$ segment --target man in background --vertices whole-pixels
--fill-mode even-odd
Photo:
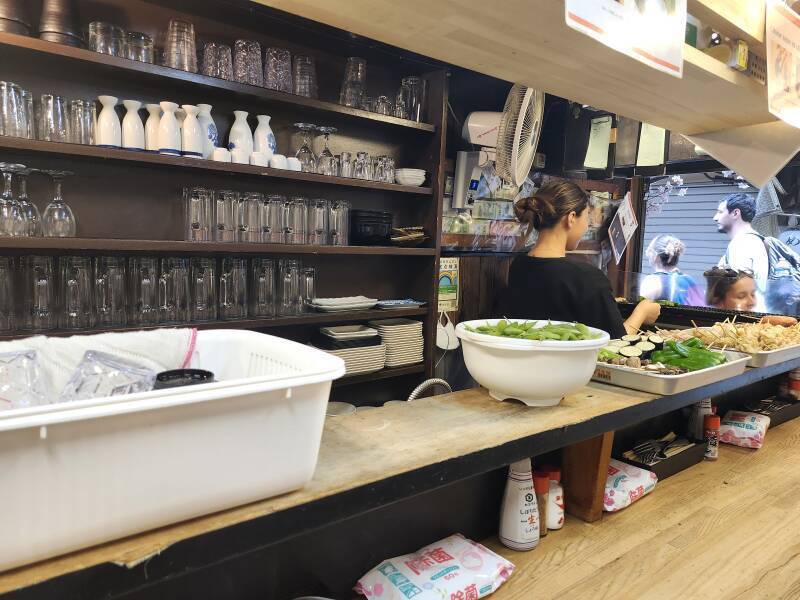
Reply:
[[[737,193],[726,197],[719,205],[714,218],[719,232],[726,234],[731,238],[726,251],[718,264],[719,268],[751,273],[758,288],[758,304],[755,310],[763,310],[769,272],[769,260],[768,253],[762,238],[752,227],[752,222],[756,214],[756,201],[752,196],[742,193]]]

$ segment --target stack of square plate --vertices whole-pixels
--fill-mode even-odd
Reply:
[[[386,346],[386,357],[385,366],[390,367],[399,367],[423,362],[424,340],[422,330],[422,322],[408,319],[396,318],[370,322],[369,324],[377,330],[383,342]]]
[[[327,327],[320,330],[321,338],[313,344],[327,352],[344,360],[346,369],[346,376],[370,373],[381,370],[385,367],[386,348],[377,334],[377,330],[361,325],[350,325],[335,327]]]
[[[344,312],[370,309],[378,303],[378,299],[373,299],[362,296],[356,296],[354,297],[326,298],[317,298],[310,302],[310,306],[319,311],[324,312]]]

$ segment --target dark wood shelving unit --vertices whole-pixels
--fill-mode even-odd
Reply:
[[[260,255],[269,254],[292,255],[334,255],[431,257],[435,255],[436,248],[414,248],[371,246],[330,246],[205,242],[194,242],[171,240],[148,240],[85,238],[0,238],[0,251],[40,251],[48,253],[57,252],[134,252],[196,254],[235,254]]]
[[[77,63],[90,75],[100,78],[103,74],[124,72],[130,78],[156,85],[169,86],[173,89],[191,87],[228,93],[235,96],[287,105],[322,114],[338,114],[348,118],[366,120],[378,125],[403,128],[428,133],[436,132],[436,125],[403,119],[306,97],[188,72],[159,65],[144,63],[98,53],[89,50],[67,46],[34,38],[7,33],[0,33],[0,46],[7,51],[23,51],[28,59],[43,59],[51,65],[66,62]]]
[[[333,387],[337,388],[387,379],[411,375],[421,374],[425,372],[425,365],[423,363],[403,367],[387,368],[373,373],[358,375],[344,377],[333,382]]]
[[[25,338],[34,335],[43,335],[63,337],[77,335],[180,327],[191,327],[199,329],[269,329],[281,327],[339,324],[360,321],[378,320],[399,317],[417,317],[427,315],[427,308],[411,308],[407,309],[383,310],[379,309],[337,313],[316,313],[287,317],[264,318],[177,324],[158,324],[150,326],[131,326],[111,328],[95,328],[84,330],[76,330],[56,329],[44,331],[18,331],[12,334],[0,334],[0,341]]]
[[[82,160],[99,160],[175,169],[189,169],[256,177],[265,177],[284,180],[291,182],[304,182],[370,190],[374,190],[424,196],[430,196],[433,190],[429,187],[417,187],[351,178],[337,177],[272,168],[170,156],[147,152],[105,148],[95,146],[55,142],[0,136],[0,149],[12,151],[22,156],[38,158],[56,157],[71,158]]]

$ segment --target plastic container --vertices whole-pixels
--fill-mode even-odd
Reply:
[[[132,534],[298,489],[308,482],[314,473],[332,380],[345,374],[342,360],[292,341],[250,331],[198,331],[191,367],[213,371],[218,382],[102,399],[95,399],[0,412],[0,533],[0,571]]]
[[[456,334],[462,341],[464,360],[469,373],[479,384],[488,389],[491,396],[497,400],[517,399],[529,406],[553,406],[558,404],[565,395],[575,392],[589,382],[594,371],[598,351],[609,342],[609,334],[601,330],[590,328],[593,332],[601,334],[599,338],[585,341],[540,341],[505,338],[470,332],[466,328],[488,324],[493,325],[502,319],[483,319],[459,323],[456,327]],[[555,325],[561,321],[549,321]],[[541,327],[548,321],[541,321]]]

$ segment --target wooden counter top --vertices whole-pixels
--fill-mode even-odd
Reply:
[[[555,407],[534,409],[514,402],[499,403],[480,388],[326,420],[315,478],[299,491],[148,532],[0,574],[0,594],[91,568],[124,572],[127,586],[131,580],[130,572],[104,563],[111,563],[150,570],[151,578],[160,561],[176,571],[182,569],[181,552],[192,552],[193,561],[214,560],[273,543],[464,478],[495,469],[518,459],[562,447],[690,404],[706,396],[722,393],[800,366],[800,359],[763,369],[751,369],[739,377],[685,393],[661,397],[593,382]],[[69,581],[63,577],[58,581],[59,597],[68,597]],[[85,587],[85,579],[71,584]]]

